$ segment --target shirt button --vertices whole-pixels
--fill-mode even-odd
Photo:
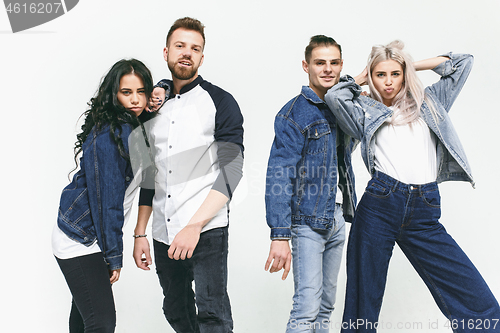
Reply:
[[[170,175],[172,172],[172,170],[169,170]]]
[[[169,148],[172,148],[172,145],[170,145]]]
[[[173,121],[170,123],[174,124],[176,122]]]
[[[169,198],[172,196],[170,195],[166,196]]]
[[[167,222],[170,222],[170,219],[167,219]]]

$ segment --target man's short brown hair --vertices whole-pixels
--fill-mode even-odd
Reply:
[[[198,20],[193,18],[188,17],[184,17],[184,18],[177,19],[171,27],[167,35],[166,40],[166,45],[168,48],[169,42],[169,40],[174,31],[180,28],[184,28],[183,29],[195,31],[200,33],[203,39],[203,49],[205,44],[205,39],[204,30],[205,26]]]
[[[332,46],[337,47],[339,50],[341,58],[342,58],[342,52],[340,44],[337,43],[333,38],[325,36],[326,35],[316,35],[312,37],[311,37],[309,45],[306,47],[305,52],[305,59],[307,63],[309,63],[313,49],[320,46],[326,46],[324,47]]]

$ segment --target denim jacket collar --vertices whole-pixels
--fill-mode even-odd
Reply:
[[[306,99],[315,104],[324,104],[324,101],[308,86],[302,86],[301,93]]]

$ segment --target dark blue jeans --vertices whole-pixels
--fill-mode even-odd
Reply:
[[[199,241],[191,259],[179,260],[170,259],[167,254],[169,246],[154,240],[155,265],[164,296],[163,308],[164,314],[169,323],[176,332],[181,333],[199,332],[204,333],[225,333],[232,332],[233,326],[229,299],[227,291],[228,227],[217,228],[201,233]],[[195,283],[195,291],[193,292],[192,285],[193,279]]]
[[[500,309],[498,303],[483,278],[466,255],[438,221],[441,215],[439,190],[436,183],[421,185],[406,185],[378,171],[369,182],[357,209],[350,233],[347,252],[347,287],[342,332],[376,332],[377,324],[386,283],[387,272],[394,245],[396,242],[427,286],[441,311],[450,321],[454,332],[470,332],[475,331],[500,332]]]
[[[104,260],[103,253],[98,253],[67,259],[56,259],[65,278],[73,297],[72,305],[69,322],[69,333],[111,333],[115,331],[116,319],[115,305],[107,266]]]

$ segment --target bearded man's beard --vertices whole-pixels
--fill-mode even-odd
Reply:
[[[192,66],[187,68],[178,66],[174,66],[177,64],[173,63],[174,64],[168,63],[168,67],[171,72],[173,77],[180,80],[188,80],[194,77],[195,73],[196,74],[197,69],[198,68],[193,65]]]

